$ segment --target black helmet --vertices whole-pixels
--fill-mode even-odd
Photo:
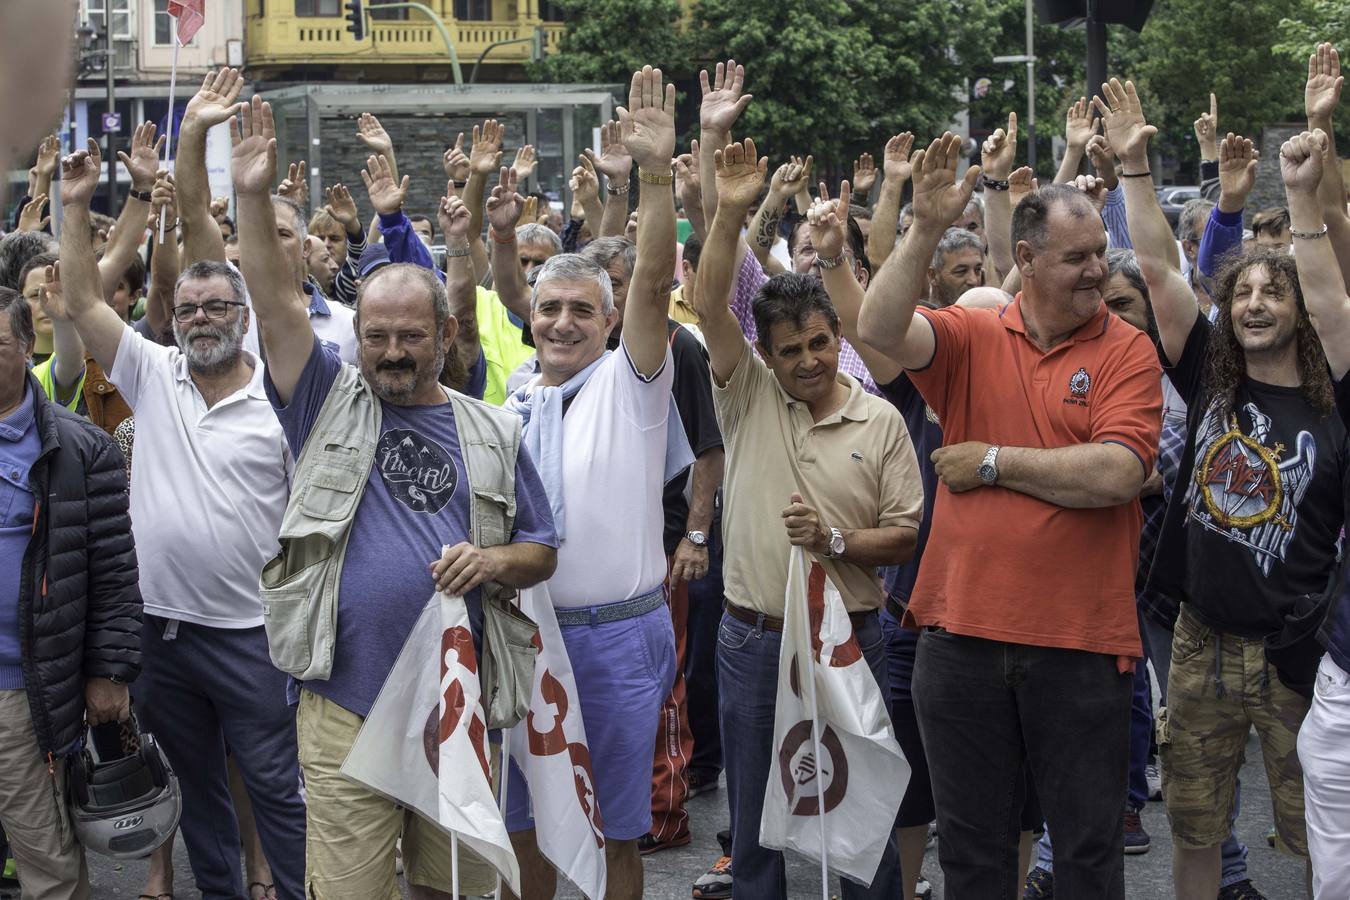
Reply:
[[[141,731],[134,716],[126,723],[87,728],[82,749],[71,756],[69,804],[76,837],[86,849],[116,859],[144,858],[172,836],[181,815],[181,795],[178,781],[160,747],[150,733]]]

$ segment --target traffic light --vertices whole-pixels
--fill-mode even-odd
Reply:
[[[536,26],[533,33],[530,51],[530,61],[534,63],[542,62],[544,58],[544,49],[546,41],[546,33],[542,27]]]
[[[367,33],[363,5],[363,0],[348,0],[346,7],[347,11],[346,16],[348,23],[346,30],[351,33],[355,41],[361,41],[365,39]]]

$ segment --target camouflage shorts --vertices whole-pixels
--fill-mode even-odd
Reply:
[[[1303,776],[1297,753],[1297,734],[1311,702],[1285,686],[1266,663],[1263,642],[1216,632],[1200,623],[1184,604],[1174,632],[1167,708],[1158,713],[1157,736],[1163,773],[1163,794],[1175,844],[1184,848],[1197,849],[1220,846],[1229,834],[1236,778],[1245,758],[1244,750],[1251,727],[1255,726],[1259,737],[1270,790],[1279,849],[1306,858],[1308,852],[1304,814]]]

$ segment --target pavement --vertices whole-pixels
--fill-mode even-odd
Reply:
[[[1270,900],[1291,900],[1305,896],[1303,863],[1269,848],[1264,837],[1272,822],[1268,784],[1261,762],[1260,748],[1253,733],[1247,746],[1246,763],[1241,771],[1243,808],[1237,831],[1249,848],[1248,867],[1253,881]],[[689,845],[644,857],[646,880],[644,897],[653,900],[689,900],[692,881],[715,862],[720,853],[715,832],[728,826],[724,789],[692,799],[689,804],[693,837]],[[1151,802],[1142,813],[1144,826],[1153,839],[1149,853],[1125,857],[1126,897],[1136,900],[1173,897],[1170,874],[1171,852],[1166,816],[1161,802]],[[135,900],[142,886],[147,864],[142,861],[120,863],[90,854],[89,864],[94,900]],[[790,854],[787,867],[790,900],[810,900],[821,896],[818,864]],[[180,838],[174,855],[177,878],[176,900],[200,900],[201,895],[192,887],[188,862]],[[942,880],[936,849],[928,851],[923,872],[934,887],[934,900],[942,897]],[[559,897],[574,900],[583,896],[574,890],[560,890]],[[831,896],[837,896],[837,885],[832,885]]]

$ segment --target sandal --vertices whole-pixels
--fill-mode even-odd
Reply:
[[[261,882],[253,882],[248,885],[246,890],[251,900],[275,900],[276,897],[274,884],[265,884]],[[254,897],[252,892],[255,887],[262,889],[263,893],[260,897]]]

